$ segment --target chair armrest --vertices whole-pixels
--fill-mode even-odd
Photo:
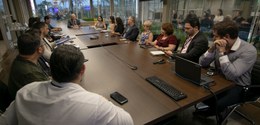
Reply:
[[[260,85],[247,85],[249,86],[245,86],[244,89],[259,88],[260,88]]]
[[[252,101],[252,98],[254,101],[255,98],[259,98],[260,94],[259,87],[260,89],[260,85],[250,85],[243,87],[243,89],[242,96],[244,101],[248,101],[248,100]]]

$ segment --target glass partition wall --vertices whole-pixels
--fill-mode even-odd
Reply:
[[[258,0],[137,0],[72,0],[34,0],[35,4],[36,11],[36,15],[42,17],[48,14],[60,17],[56,19],[67,19],[69,14],[73,12],[77,14],[80,19],[89,18],[93,19],[100,15],[101,15],[108,21],[110,15],[121,17],[125,24],[128,16],[133,16],[137,17],[137,23],[142,30],[141,25],[143,21],[148,20],[153,20],[153,28],[154,32],[159,33],[161,22],[170,22],[174,24],[175,29],[175,33],[181,37],[186,37],[182,30],[183,26],[183,21],[188,13],[192,13],[196,14],[200,20],[203,20],[206,13],[212,21],[218,12],[218,9],[222,9],[223,15],[227,18],[233,19],[238,12],[241,18],[239,26],[240,29],[239,36],[243,39],[249,42],[257,43],[259,40],[258,33],[259,35],[259,20],[258,7],[259,5]],[[211,26],[206,28],[202,29],[208,35],[210,35],[210,30]],[[211,40],[209,36],[209,40]]]

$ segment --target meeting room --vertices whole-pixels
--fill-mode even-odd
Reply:
[[[23,0],[0,0],[0,125],[113,125],[252,125],[259,125],[260,107],[260,59],[259,55],[260,47],[260,4],[259,0]]]

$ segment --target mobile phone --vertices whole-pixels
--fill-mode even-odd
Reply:
[[[118,92],[112,92],[114,93],[110,94],[110,97],[114,100],[121,105],[122,105],[127,102],[128,102],[128,99],[122,95]]]

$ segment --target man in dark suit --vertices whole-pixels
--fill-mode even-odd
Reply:
[[[135,17],[131,16],[128,18],[128,26],[123,36],[123,37],[132,41],[136,41],[136,39],[139,33],[139,29],[138,28],[135,24]]]
[[[71,14],[71,18],[72,19],[68,20],[67,27],[70,28],[80,28],[81,24],[80,25],[80,20],[77,19],[75,14]]]
[[[184,29],[188,36],[185,42],[182,47],[181,51],[178,53],[174,53],[171,51],[167,51],[165,52],[166,54],[171,56],[174,58],[175,56],[179,56],[185,58],[194,62],[198,62],[201,55],[207,51],[208,47],[208,41],[206,37],[204,35],[199,29],[200,29],[200,26],[199,19],[195,17],[191,17],[193,18],[188,18],[185,20],[185,24]]]

